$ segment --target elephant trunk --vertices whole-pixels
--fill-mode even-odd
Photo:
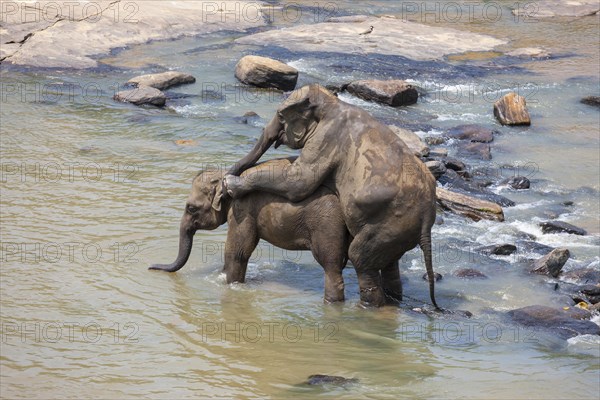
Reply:
[[[169,272],[174,272],[179,270],[185,265],[189,258],[192,249],[194,232],[193,230],[188,229],[186,225],[182,219],[180,230],[179,246],[178,255],[176,259],[173,263],[169,264],[154,264],[149,267],[150,270],[161,270]]]

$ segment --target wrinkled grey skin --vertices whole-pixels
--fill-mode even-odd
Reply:
[[[324,183],[333,189],[340,199],[343,217],[352,238],[348,254],[356,270],[359,282],[361,302],[366,307],[372,306],[379,307],[385,303],[385,293],[402,293],[397,262],[405,252],[419,245],[424,253],[426,270],[429,278],[430,297],[436,308],[431,250],[431,228],[435,220],[435,180],[426,167],[389,128],[379,122],[363,109],[343,102],[319,85],[310,85],[294,91],[278,109],[274,118],[269,122],[254,149],[229,171],[225,179],[226,190],[236,200],[256,190],[273,193],[294,201],[302,201]],[[302,149],[300,156],[277,177],[267,177],[249,173],[241,177],[235,176],[254,164],[273,143],[277,147],[284,144],[294,149]]]
[[[194,233],[198,230],[212,230],[227,222],[228,230],[225,252],[225,262],[223,270],[226,275],[227,283],[244,282],[248,260],[258,243],[259,239],[263,239],[278,247],[288,250],[310,250],[325,272],[325,302],[344,301],[344,286],[342,271],[346,264],[349,236],[343,219],[339,200],[331,190],[325,187],[320,187],[309,197],[297,203],[293,203],[283,197],[264,192],[254,192],[238,200],[221,199],[223,171],[205,171],[195,177],[180,225],[180,236],[179,253],[175,262],[168,265],[153,264],[150,269],[173,272],[182,268],[188,260],[192,247]],[[292,165],[290,159],[281,159],[263,163],[246,172],[255,174],[276,175],[286,166]]]

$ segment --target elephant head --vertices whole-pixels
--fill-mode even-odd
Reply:
[[[149,269],[171,272],[177,271],[185,265],[190,255],[193,243],[193,236],[197,230],[213,230],[226,222],[227,214],[227,207],[222,207],[222,185],[223,171],[202,171],[194,179],[192,185],[192,190],[187,200],[185,210],[180,223],[179,246],[178,256],[174,262],[170,264],[154,264]]]
[[[276,148],[283,144],[293,149],[302,149],[314,132],[331,105],[337,104],[338,100],[336,96],[320,85],[312,84],[293,91],[277,110],[276,114],[263,130],[262,134],[254,148],[250,152],[228,171],[229,174],[238,176],[244,171],[254,165],[267,150],[274,144]]]

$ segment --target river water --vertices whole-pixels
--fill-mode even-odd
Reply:
[[[2,195],[1,200],[1,394],[3,398],[168,398],[207,397],[290,398],[294,397],[443,399],[596,398],[599,393],[599,338],[581,337],[567,341],[511,324],[501,312],[533,304],[563,307],[570,300],[552,290],[555,283],[526,273],[521,260],[533,254],[490,258],[472,251],[479,245],[510,243],[531,234],[543,245],[568,247],[573,253],[564,270],[585,266],[600,270],[599,181],[599,110],[579,103],[579,98],[599,93],[598,16],[518,22],[509,13],[513,2],[496,2],[503,15],[457,22],[443,16],[437,22],[412,13],[404,16],[417,22],[488,34],[508,41],[507,48],[542,47],[553,56],[539,60],[519,60],[493,52],[454,56],[439,62],[417,62],[393,57],[306,53],[234,44],[243,33],[224,32],[147,44],[116,52],[103,60],[105,67],[92,71],[31,70],[1,66],[2,83],[17,83],[25,92],[3,92],[1,116]],[[212,232],[197,232],[190,262],[176,274],[149,272],[148,264],[173,261],[177,251],[178,224],[193,177],[201,167],[231,165],[250,149],[283,97],[279,94],[251,91],[237,86],[232,72],[238,59],[247,53],[276,57],[301,70],[300,83],[337,84],[364,77],[408,79],[428,92],[417,105],[398,110],[367,103],[343,94],[341,99],[362,106],[387,123],[405,124],[426,137],[463,123],[477,123],[499,130],[492,145],[493,161],[467,160],[472,168],[487,166],[494,176],[528,175],[533,188],[518,193],[499,186],[493,189],[517,202],[517,206],[505,209],[506,222],[474,222],[443,213],[444,224],[434,226],[435,269],[445,277],[437,286],[437,300],[444,308],[472,311],[473,318],[429,317],[412,310],[429,301],[419,250],[407,253],[401,263],[406,300],[399,309],[360,310],[356,276],[351,266],[345,270],[346,304],[323,305],[323,272],[309,253],[286,252],[261,242],[251,261],[246,284],[226,286],[220,273],[226,225]],[[169,69],[187,71],[198,78],[196,84],[175,88],[166,109],[137,107],[112,101],[112,95],[132,76]],[[492,115],[492,102],[511,89],[526,95],[533,122],[530,128],[499,127]],[[402,2],[339,1],[334,8],[303,7],[301,21],[310,23],[328,14],[403,14]],[[542,235],[538,224],[552,210],[560,219],[587,229],[589,236]],[[310,374],[338,375],[360,380],[349,386],[302,386]],[[452,276],[454,270],[475,266],[491,279],[470,282]],[[262,117],[244,125],[235,118],[253,110]],[[296,154],[282,148],[269,151],[269,157]],[[274,28],[295,23],[275,16]]]

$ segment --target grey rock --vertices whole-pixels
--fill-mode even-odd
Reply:
[[[157,89],[146,86],[142,86],[137,88],[116,93],[113,98],[118,101],[131,103],[137,105],[151,104],[152,105],[161,107],[165,105],[166,97],[164,93]]]
[[[313,375],[310,375],[305,383],[305,384],[310,385],[341,385],[356,384],[360,381],[356,378],[347,378],[339,376],[317,374]]]
[[[445,187],[454,191],[460,192],[480,199],[492,202],[504,207],[510,207],[516,204],[512,201],[504,196],[493,193],[491,191],[483,189],[469,181],[466,180],[459,176],[457,172],[451,169],[448,169],[445,174],[441,176],[438,180]]]
[[[466,164],[461,161],[457,159],[448,157],[444,160],[445,166],[449,169],[451,169],[458,172],[466,171]]]
[[[490,145],[488,143],[470,142],[462,142],[458,144],[458,154],[464,156],[472,157],[483,160],[491,160],[492,158]]]
[[[513,254],[517,249],[516,245],[508,244],[503,244],[499,245],[492,245],[479,248],[478,251],[484,254],[493,255],[501,255],[505,256]]]
[[[562,274],[561,279],[575,281],[581,284],[590,284],[595,285],[600,284],[600,271],[596,269],[592,268],[579,268],[566,272]]]
[[[427,145],[439,145],[445,143],[447,139],[441,136],[429,136],[424,138],[424,140]]]
[[[584,236],[588,233],[583,229],[568,223],[561,221],[547,221],[539,224],[542,229],[542,232],[546,234],[549,233],[566,233]]]
[[[560,273],[564,265],[569,258],[570,254],[569,250],[565,248],[558,248],[553,250],[549,253],[543,257],[535,261],[533,270],[531,272],[539,274],[544,274],[549,275],[556,278]]]
[[[485,279],[489,278],[486,275],[479,271],[475,269],[471,268],[463,268],[456,271],[455,271],[454,275],[460,278],[467,279]]]
[[[442,161],[426,161],[425,164],[436,179],[437,179],[445,173],[447,169]]]
[[[600,107],[600,96],[588,96],[581,99],[581,103],[592,106]]]
[[[461,125],[453,128],[447,131],[445,135],[450,138],[462,140],[468,140],[472,142],[477,142],[488,143],[493,141],[493,131],[484,127],[477,125],[471,124],[466,125]]]
[[[587,311],[571,307],[567,310],[538,305],[533,305],[509,311],[507,314],[517,323],[531,328],[544,330],[554,334],[564,339],[584,334],[600,335],[600,327],[592,322],[587,320],[592,315]]]
[[[365,100],[372,101],[388,105],[394,107],[398,107],[417,103],[418,95],[416,88],[404,81],[400,80],[358,80],[350,83],[347,87],[348,92],[356,96]]]
[[[243,83],[262,88],[273,88],[285,91],[291,91],[295,88],[298,78],[298,71],[294,68],[287,65],[279,61],[264,57],[249,55],[240,59],[235,68],[235,77]]]
[[[517,176],[515,177],[509,178],[506,182],[507,185],[514,189],[518,190],[529,189],[530,187],[530,182],[528,178],[521,176]]]
[[[516,243],[519,254],[527,253],[529,252],[539,254],[546,254],[554,250],[554,248],[534,241],[528,240],[518,240]]]
[[[443,277],[440,273],[434,272],[435,281],[437,282],[442,280],[443,278]],[[428,281],[429,279],[427,273],[425,273],[422,277],[423,280]]]
[[[137,87],[142,86],[148,86],[160,90],[165,90],[171,87],[182,84],[194,83],[197,79],[190,74],[173,71],[167,71],[167,72],[143,75],[132,78],[127,83]]]

